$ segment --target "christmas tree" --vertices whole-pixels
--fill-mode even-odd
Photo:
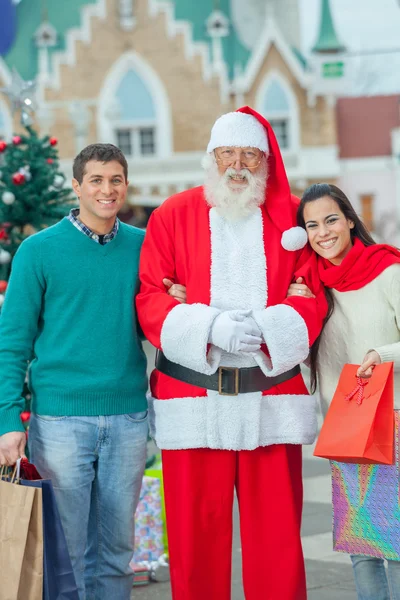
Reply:
[[[64,188],[65,177],[59,170],[57,139],[49,136],[40,137],[33,127],[34,97],[35,82],[24,81],[14,69],[10,85],[0,90],[10,99],[13,112],[20,112],[24,133],[13,137],[11,143],[7,144],[4,140],[0,140],[0,307],[3,301],[8,279],[11,269],[11,261],[21,242],[30,235],[58,221],[67,213],[70,202],[72,189]]]
[[[22,240],[43,228],[55,223],[67,213],[71,195],[71,190],[64,187],[65,176],[59,171],[57,144],[57,139],[47,136],[40,138],[30,124],[26,128],[26,134],[14,136],[10,144],[0,140],[0,293],[4,292],[10,272],[11,261]]]
[[[0,139],[0,308],[3,302],[11,269],[12,259],[22,241],[30,235],[58,221],[68,212],[72,200],[71,189],[64,187],[65,178],[59,169],[57,139],[49,136],[40,137],[33,127],[32,113],[34,109],[33,92],[35,86],[33,82],[24,82],[14,70],[10,86],[1,90],[9,97],[14,111],[21,111],[21,123],[24,128],[24,133],[13,137],[10,143]],[[29,410],[29,392],[26,386],[24,394],[26,401],[26,410]]]

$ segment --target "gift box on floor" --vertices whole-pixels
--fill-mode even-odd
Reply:
[[[142,565],[138,565],[131,561],[130,566],[134,572],[134,579],[133,586],[136,587],[150,584],[149,583],[149,571],[147,567]]]
[[[161,483],[159,478],[146,476],[143,477],[139,503],[135,515],[135,550],[133,560],[133,564],[156,561],[164,552],[162,510]]]

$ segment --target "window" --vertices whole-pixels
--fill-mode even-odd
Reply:
[[[288,119],[278,119],[270,118],[269,121],[273,129],[278,141],[279,146],[283,150],[289,148],[289,123]]]
[[[139,130],[140,136],[140,146],[142,155],[150,155],[155,153],[155,147],[154,128],[144,128]]]
[[[261,86],[257,95],[257,107],[270,123],[276,135],[279,145],[282,150],[295,150],[298,146],[298,112],[296,99],[291,91],[288,83],[278,74],[268,75],[268,77]]]
[[[116,132],[117,141],[117,145],[123,153],[127,156],[132,156],[132,133],[130,130],[122,129],[117,129]]]
[[[6,131],[5,118],[1,110],[1,106],[0,108],[0,140],[4,140],[6,137]]]
[[[361,218],[368,230],[373,231],[374,229],[373,207],[374,199],[374,194],[365,194],[360,196],[361,212]]]
[[[116,137],[117,145],[127,157],[134,156],[149,156],[155,154],[155,128],[146,127],[144,128],[136,128],[132,128],[116,129]]]
[[[115,120],[114,127],[116,142],[118,146],[127,157],[133,156],[136,157],[157,155],[157,143],[156,112],[152,96],[147,86],[135,70],[131,69],[125,73],[116,91],[116,99],[119,107],[118,116]]]

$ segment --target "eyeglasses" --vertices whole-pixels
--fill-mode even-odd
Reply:
[[[263,153],[252,151],[254,150],[246,150],[241,152],[240,157],[240,162],[243,167],[248,169],[252,169],[257,168],[260,164],[262,159]],[[218,163],[226,167],[229,167],[234,165],[238,159],[238,156],[236,150],[238,149],[230,148],[225,148],[217,153],[217,151],[214,151],[215,158]]]

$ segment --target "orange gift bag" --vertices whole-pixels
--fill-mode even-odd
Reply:
[[[394,464],[394,405],[393,362],[388,362],[376,366],[373,371],[372,377],[368,379],[357,378],[358,365],[346,364],[343,369],[333,398],[325,419],[313,455],[341,462],[353,463]]]

